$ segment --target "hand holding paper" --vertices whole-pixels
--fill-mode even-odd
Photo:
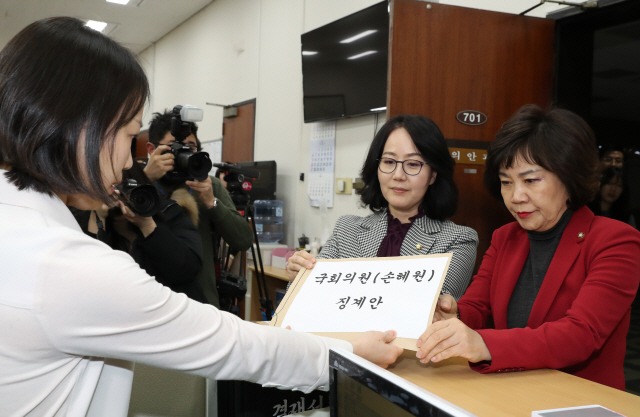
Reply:
[[[388,344],[395,339],[397,333],[393,330],[389,330],[384,332],[374,331],[368,331],[352,340],[353,350],[356,355],[360,356],[381,367],[386,368],[397,360],[404,350],[400,347]]]
[[[310,254],[303,250],[294,253],[289,259],[286,266],[286,270],[289,280],[289,281],[293,281],[301,269],[312,269],[316,262],[316,259]]]
[[[438,301],[434,315],[433,320],[434,323],[439,321],[457,317],[457,302],[451,295],[447,294],[443,294],[439,296]]]
[[[431,324],[417,341],[418,351],[416,355],[423,363],[436,362],[453,357],[462,357],[466,359],[470,362],[478,362],[487,360],[491,360],[491,355],[480,334],[470,328],[456,318],[440,321]]]

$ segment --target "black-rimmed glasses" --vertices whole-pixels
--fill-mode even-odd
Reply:
[[[413,176],[417,175],[421,172],[422,166],[426,163],[416,160],[410,160],[398,161],[392,158],[382,158],[378,159],[379,163],[379,170],[384,173],[393,173],[397,167],[398,162],[402,164],[403,171],[408,175]]]

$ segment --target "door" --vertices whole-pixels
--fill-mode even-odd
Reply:
[[[554,21],[543,19],[412,0],[392,0],[388,81],[387,110],[388,118],[400,114],[419,114],[431,118],[440,128],[456,161],[454,178],[460,193],[457,214],[450,219],[456,223],[474,228],[478,232],[480,240],[476,265],[477,270],[495,229],[514,219],[499,202],[492,198],[483,186],[484,165],[482,159],[495,135],[505,121],[524,104],[534,103],[546,108],[551,104],[554,61]],[[481,112],[480,124],[466,124],[458,120],[457,114],[467,111]]]
[[[237,114],[233,116],[225,116],[223,121],[222,162],[232,162],[232,163],[253,161],[254,153],[255,113],[256,100],[252,99],[229,107],[237,109]]]

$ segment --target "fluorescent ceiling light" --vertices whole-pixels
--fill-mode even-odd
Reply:
[[[385,107],[382,107],[370,109],[370,111],[375,112],[381,111],[385,111],[387,109],[386,105]]]
[[[106,22],[95,21],[93,20],[89,20],[85,25],[99,32],[101,32],[106,28],[107,24]]]
[[[374,50],[370,50],[372,51],[367,51],[353,56],[346,58],[349,60],[356,59],[369,55],[376,53],[378,52]]]
[[[119,4],[124,5],[128,4],[130,0],[106,0],[107,2]]]
[[[350,43],[354,41],[374,33],[378,31],[376,30],[368,30],[361,33],[350,38],[345,39],[339,42],[342,43]]]
[[[317,51],[302,51],[302,55],[311,56],[309,55],[314,55],[318,53]]]

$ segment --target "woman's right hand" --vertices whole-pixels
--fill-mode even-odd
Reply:
[[[457,302],[451,295],[447,294],[443,294],[439,296],[437,305],[433,319],[433,323],[440,321],[458,317],[457,316]]]
[[[301,269],[311,269],[315,266],[316,260],[312,255],[305,251],[297,251],[290,257],[288,261],[286,266],[286,270],[289,280],[293,281]]]
[[[133,224],[139,228],[145,238],[153,232],[157,226],[157,225],[152,217],[143,217],[136,214],[121,201],[118,201],[124,218],[129,222]]]
[[[376,331],[369,331],[363,333],[351,341],[353,348],[353,353],[368,360],[377,365],[385,368],[394,363],[404,350],[403,348],[389,344],[396,338],[397,332],[393,330],[389,330],[384,332]]]

